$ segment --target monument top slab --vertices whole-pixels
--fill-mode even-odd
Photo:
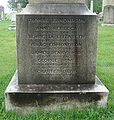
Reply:
[[[89,0],[29,0],[30,5],[31,4],[38,3],[85,3]]]

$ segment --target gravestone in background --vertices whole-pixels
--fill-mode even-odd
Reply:
[[[114,25],[114,0],[103,0],[103,25]]]
[[[4,20],[4,7],[0,5],[0,21]]]
[[[106,106],[107,102],[108,95],[108,91],[104,85],[100,81],[96,76],[96,59],[97,37],[97,16],[89,11],[86,5],[86,1],[84,0],[47,0],[36,0],[32,1],[30,0],[29,3],[22,13],[18,14],[17,15],[17,70],[8,87],[6,90],[5,95],[6,109],[7,111],[16,109],[17,111],[21,110],[30,111],[36,108],[47,108],[47,105],[50,109],[53,108],[58,108],[58,106],[76,106],[80,104],[86,104],[86,102],[93,102],[100,106]]]
[[[8,30],[16,30],[16,13],[18,12],[14,11],[13,11],[10,16],[10,19],[12,23],[8,26]]]

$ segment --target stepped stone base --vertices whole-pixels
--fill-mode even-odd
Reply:
[[[27,113],[37,109],[51,110],[61,108],[59,107],[67,108],[72,107],[76,107],[88,105],[95,103],[98,107],[106,107],[107,105],[108,94],[109,92],[106,87],[102,84],[100,80],[96,77],[96,81],[95,84],[81,84],[71,85],[67,84],[61,85],[57,84],[59,85],[38,85],[34,84],[32,85],[18,84],[18,76],[17,72],[16,72],[10,83],[7,88],[5,92],[5,97],[6,111],[9,111],[16,110],[16,112]]]

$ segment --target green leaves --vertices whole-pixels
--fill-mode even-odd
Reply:
[[[17,8],[17,4],[20,3],[21,7],[21,8],[25,8],[28,2],[28,0],[18,0],[18,2],[15,2],[15,0],[8,0],[9,8],[13,10],[16,10]]]

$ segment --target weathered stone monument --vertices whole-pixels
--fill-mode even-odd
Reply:
[[[22,13],[17,14],[17,62],[17,71],[11,81],[5,92],[5,97],[6,109],[7,111],[16,109],[17,111],[22,110],[32,110],[36,108],[41,108],[46,109],[47,107],[51,109],[60,106],[66,107],[69,106],[76,106],[80,104],[95,103],[99,106],[104,107],[107,105],[108,93],[107,89],[100,81],[96,76],[96,59],[97,37],[97,15],[89,11],[86,5],[86,1],[84,0],[29,0],[29,3]]]
[[[103,0],[103,21],[104,25],[114,25],[114,0]]]

